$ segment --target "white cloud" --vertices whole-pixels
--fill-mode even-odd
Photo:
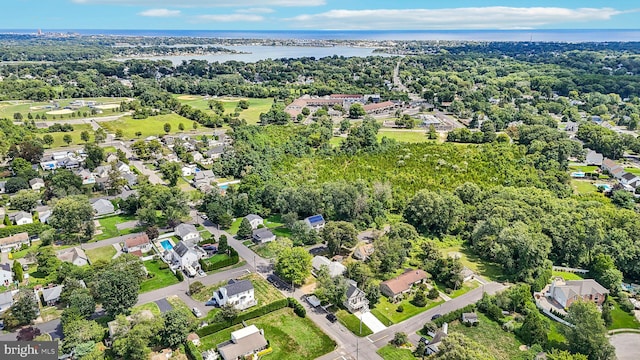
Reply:
[[[150,9],[139,13],[138,15],[148,17],[174,17],[179,16],[181,15],[181,11],[177,10],[161,9]]]
[[[268,8],[250,8],[246,9],[240,9],[235,12],[240,13],[244,13],[263,14],[273,13],[276,11],[275,10]]]
[[[259,22],[264,20],[263,16],[251,14],[218,14],[214,15],[200,15],[193,18],[198,22]]]
[[[72,2],[80,4],[99,4],[118,5],[141,6],[156,6],[179,7],[267,7],[271,6],[278,7],[309,7],[326,5],[326,0],[236,0],[232,1],[226,0],[71,0]]]
[[[300,15],[289,19],[297,28],[346,29],[396,29],[400,30],[407,29],[419,30],[424,29],[492,29],[529,28],[571,22],[581,22],[607,20],[625,12],[610,8],[581,8],[575,9],[551,7],[533,7],[523,8],[494,6],[488,7],[451,8],[445,9],[384,9],[362,10],[332,10],[325,13]]]

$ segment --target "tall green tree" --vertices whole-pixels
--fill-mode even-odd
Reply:
[[[308,278],[311,274],[311,263],[312,257],[306,249],[299,247],[292,248],[286,247],[278,254],[275,266],[276,273],[285,281],[299,285],[303,284],[306,278]]]
[[[615,352],[613,347],[608,341],[606,337],[607,330],[604,324],[602,317],[595,304],[590,302],[580,300],[572,303],[568,310],[565,320],[576,326],[573,327],[564,327],[560,329],[567,339],[570,352],[580,353],[588,356],[589,360],[610,360],[615,358]]]
[[[19,261],[15,260],[12,265],[13,275],[14,282],[15,281],[20,282],[21,284],[24,278],[24,272],[22,266],[22,265]]]
[[[353,119],[356,119],[361,117],[365,115],[366,113],[362,105],[363,104],[355,103],[350,106],[349,111],[349,117]]]
[[[253,230],[250,222],[246,217],[244,218],[243,218],[241,222],[237,232],[237,236],[241,239],[246,239],[251,238]]]
[[[39,308],[38,304],[34,295],[33,291],[29,289],[23,289],[18,292],[14,297],[14,302],[11,306],[10,309],[12,317],[17,321],[19,325],[26,325],[30,323],[37,318],[37,312]]]
[[[168,181],[170,186],[175,187],[181,175],[181,167],[179,163],[175,162],[165,162],[160,166],[160,170],[162,174],[164,179]]]
[[[341,221],[331,222],[326,223],[324,228],[321,231],[321,237],[323,241],[327,243],[328,249],[331,255],[335,255],[339,253],[341,249],[353,247],[357,242],[357,231],[352,223]]]
[[[96,144],[90,143],[87,142],[84,146],[84,150],[87,157],[86,157],[85,161],[85,165],[89,170],[93,170],[102,163],[105,159],[104,149]]]
[[[77,241],[83,238],[87,239],[91,237],[94,229],[93,224],[93,216],[94,212],[93,208],[85,196],[70,196],[61,199],[54,205],[51,216],[49,220],[49,224],[58,230],[71,241]]]
[[[462,203],[459,198],[449,193],[438,193],[426,190],[422,190],[413,197],[404,211],[404,216],[407,222],[415,227],[418,231],[435,235],[441,235],[447,233],[455,228],[463,215],[463,208]]]
[[[163,314],[164,326],[160,335],[162,340],[163,344],[171,348],[175,349],[181,344],[185,342],[189,333],[191,325],[190,324],[190,320],[185,312],[178,309],[174,309]]]
[[[108,314],[114,316],[120,314],[124,314],[128,313],[131,307],[135,305],[138,299],[138,293],[140,285],[140,280],[134,276],[131,276],[126,272],[114,270],[108,270],[101,273],[95,286],[95,290],[99,297],[99,301]]]

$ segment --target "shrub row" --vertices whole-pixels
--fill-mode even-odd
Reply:
[[[300,317],[302,318],[306,317],[306,309],[294,298],[288,297],[290,298],[287,298],[288,303],[288,307],[292,308],[293,309],[295,314]]]
[[[187,341],[185,345],[185,350],[187,357],[191,360],[203,360],[202,354],[199,352],[197,348],[191,341]]]
[[[289,306],[289,301],[286,299],[281,299],[271,303],[250,311],[242,313],[232,320],[208,325],[197,330],[197,334],[201,337],[206,336],[242,322],[248,320],[262,316],[272,312]]]
[[[239,261],[239,255],[234,249],[230,248],[230,253],[229,257],[223,260],[213,263],[206,261],[206,259],[200,259],[199,262],[201,266],[204,271],[211,271],[223,268],[229,266],[237,264]]]
[[[445,322],[449,323],[456,320],[460,319],[463,313],[474,312],[476,307],[475,304],[471,304],[462,308],[443,315],[439,318],[432,321],[440,328]]]
[[[30,235],[38,235],[44,231],[51,228],[48,225],[40,223],[34,223],[30,224],[21,225],[13,226],[7,226],[3,228],[0,228],[0,238],[11,236],[19,233],[26,232]]]

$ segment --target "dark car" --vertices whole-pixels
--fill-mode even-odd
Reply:
[[[443,314],[436,314],[432,316],[431,319],[431,320],[435,320],[443,316],[441,315]]]
[[[421,337],[419,341],[421,343],[425,344],[425,345],[429,343],[429,340],[427,338],[423,337]]]
[[[337,319],[336,315],[335,315],[331,313],[330,313],[326,315],[327,321],[328,319],[331,323],[335,323],[337,320]]]

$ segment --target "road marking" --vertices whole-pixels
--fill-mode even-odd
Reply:
[[[368,338],[370,342],[374,343],[384,339],[390,336],[388,335],[386,335],[378,339],[374,340],[371,339],[367,337],[367,340]]]

